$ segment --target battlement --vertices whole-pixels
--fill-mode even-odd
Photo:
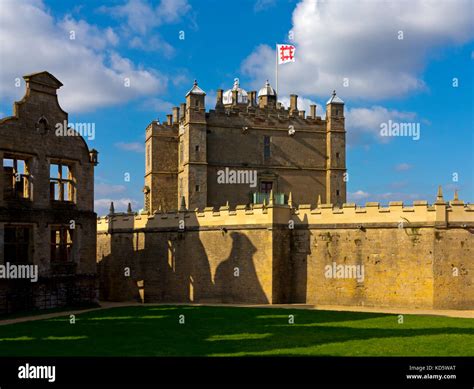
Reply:
[[[116,213],[98,218],[97,227],[99,233],[114,230],[134,230],[157,229],[184,230],[206,228],[267,228],[272,225],[288,225],[292,222],[294,226],[307,226],[316,225],[338,228],[370,228],[384,225],[393,227],[428,226],[445,227],[452,226],[474,228],[474,205],[457,200],[446,202],[438,200],[434,204],[430,204],[426,201],[415,201],[410,205],[405,205],[401,202],[391,202],[385,207],[376,202],[369,202],[362,206],[358,206],[354,203],[346,203],[340,208],[330,204],[321,204],[313,206],[309,204],[302,204],[296,207],[285,205],[268,205],[256,204],[250,207],[245,205],[239,205],[232,209],[226,205],[219,208],[207,207],[203,209],[185,210],[170,212],[156,212],[152,214]]]

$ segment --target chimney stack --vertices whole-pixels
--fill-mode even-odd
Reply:
[[[216,101],[216,108],[220,108],[223,107],[223,89],[219,89],[217,90]]]
[[[249,91],[248,94],[248,98],[249,100],[248,104],[250,107],[254,107],[256,103],[256,91]]]
[[[237,105],[238,101],[238,90],[232,90],[232,105]]]
[[[180,118],[184,118],[185,117],[186,109],[186,103],[181,103],[180,106]]]
[[[171,126],[173,122],[172,116],[174,115],[169,114],[167,116],[166,114],[167,120],[167,125]]]
[[[173,107],[172,111],[173,113],[173,123],[179,123],[179,119],[180,117],[179,112],[180,114],[180,108],[178,107]]]
[[[293,94],[291,94],[290,97],[290,114],[297,113],[298,111],[297,106],[297,102],[298,96]]]
[[[310,114],[311,118],[316,119],[316,105],[310,105]]]

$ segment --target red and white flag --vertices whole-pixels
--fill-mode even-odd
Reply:
[[[295,50],[296,50],[295,46],[286,44],[277,44],[277,48],[278,64],[282,64],[290,62],[295,62]]]

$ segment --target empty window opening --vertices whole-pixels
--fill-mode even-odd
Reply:
[[[51,227],[51,262],[67,262],[72,261],[73,235],[73,231],[67,227],[61,226]]]
[[[23,264],[30,263],[32,255],[31,249],[32,247],[31,240],[32,238],[31,227],[19,226],[6,226],[4,230],[4,262],[19,264]]]
[[[3,159],[4,185],[4,199],[10,200],[13,199],[31,199],[31,181],[29,171],[29,164],[27,160],[13,157]]]
[[[70,202],[74,202],[75,193],[74,182],[72,174],[71,167],[67,165],[61,164],[56,164],[52,163],[50,166],[50,199],[55,201]]]

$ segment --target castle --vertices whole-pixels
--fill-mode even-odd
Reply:
[[[297,108],[297,96],[291,95],[289,109],[282,107],[273,88],[268,83],[258,92],[246,92],[237,81],[229,91],[218,90],[215,110],[206,112],[204,91],[195,83],[186,96],[186,102],[175,108],[164,125],[154,121],[146,128],[145,207],[141,213],[116,213],[112,203],[109,215],[97,218],[93,210],[94,168],[98,162],[98,152],[88,147],[81,135],[68,127],[68,116],[58,104],[57,91],[63,84],[47,71],[25,76],[26,96],[14,105],[13,116],[0,119],[0,157],[4,166],[0,186],[0,312],[96,303],[98,289],[102,300],[124,301],[205,303],[209,302],[269,304],[294,303],[329,305],[458,309],[474,309],[474,206],[459,200],[457,192],[448,202],[439,187],[435,202],[417,201],[410,205],[392,201],[387,207],[371,201],[362,206],[346,202],[344,102],[334,93],[327,103],[325,120],[316,115],[315,105],[308,116]],[[68,129],[56,132],[58,122]]]
[[[196,82],[186,96],[186,103],[174,108],[164,124],[154,121],[146,128],[145,209],[140,213],[116,213],[111,205],[110,214],[97,220],[97,259],[99,270],[101,298],[114,301],[135,300],[149,302],[300,303],[327,305],[461,309],[474,309],[474,207],[458,199],[457,192],[451,201],[446,201],[440,187],[435,202],[417,201],[407,207],[401,202],[391,202],[387,207],[371,201],[363,207],[346,202],[344,102],[334,93],[327,103],[325,120],[316,115],[315,105],[308,116],[297,108],[297,95],[291,95],[289,109],[283,108],[269,82],[258,92],[246,92],[236,79],[233,88],[226,91],[217,90],[215,110],[205,112],[205,93]]]
[[[311,203],[321,196],[322,202],[342,205],[346,200],[344,103],[334,92],[327,104],[327,119],[316,116],[316,106],[312,104],[309,116],[297,109],[297,95],[290,95],[290,109],[285,109],[277,100],[276,92],[267,81],[259,92],[243,90],[236,78],[233,87],[226,91],[218,89],[215,109],[207,112],[205,108],[206,93],[195,83],[186,95],[186,102],[175,108],[163,125],[154,120],[146,129],[145,198],[146,209],[152,213],[158,210],[176,210],[184,204],[190,209],[224,205],[253,204],[267,202],[271,190],[277,204],[286,204],[290,192],[295,203]]]

